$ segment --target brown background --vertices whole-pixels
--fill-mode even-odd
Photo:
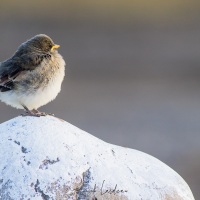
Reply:
[[[55,0],[44,1],[38,0],[32,1],[18,0],[14,1],[0,0],[0,44],[0,60],[4,60],[12,55],[19,44],[36,34],[44,33],[52,37],[56,43],[61,45],[60,52],[67,62],[67,73],[61,92],[55,101],[39,110],[50,112],[108,142],[146,152],[158,158],[170,166],[182,176],[190,186],[196,198],[200,196],[200,152],[200,24],[200,1],[190,0],[170,0],[166,1],[154,0],[129,0],[103,0],[99,1],[87,0],[69,1]],[[22,111],[11,108],[0,102],[0,123],[19,115]]]

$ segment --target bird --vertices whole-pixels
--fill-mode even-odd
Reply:
[[[15,53],[8,59],[0,63],[0,100],[8,105],[18,109],[25,109],[26,113],[22,116],[34,116],[38,117],[47,115],[47,114],[38,110],[38,108],[46,104],[55,99],[58,94],[61,90],[61,85],[63,81],[65,74],[65,62],[62,56],[58,53],[58,49],[60,45],[55,44],[52,39],[48,36],[44,34],[38,34],[20,45],[17,49]]]

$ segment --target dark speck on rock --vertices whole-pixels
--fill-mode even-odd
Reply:
[[[48,200],[51,198],[42,191],[44,190],[41,190],[40,186],[39,188],[40,183],[38,179],[37,180],[37,181],[35,185],[35,191],[38,193],[40,193],[43,200]]]
[[[20,142],[15,140],[14,142],[18,145],[20,145]]]
[[[21,149],[23,153],[28,153],[27,148],[26,148],[22,146]]]
[[[13,126],[14,126],[18,123],[16,122],[14,122],[10,125]]]
[[[51,160],[48,158],[43,161],[42,165],[39,166],[40,169],[48,169],[48,165],[52,165],[60,161],[60,158],[59,160],[58,156],[56,160]]]
[[[113,156],[115,156],[115,152],[112,148],[111,152],[112,151]]]
[[[34,185],[34,183],[31,183],[31,187],[35,186]]]

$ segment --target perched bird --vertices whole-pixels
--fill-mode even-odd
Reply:
[[[54,43],[51,38],[43,34],[39,34],[30,39],[19,46],[17,50],[12,57],[0,63],[0,100],[13,107],[26,110],[26,115],[37,116],[43,116],[47,114],[36,110],[40,107],[55,99],[55,98],[61,89],[61,84],[63,80],[65,73],[65,62],[62,57],[57,50],[60,46],[55,44]]]

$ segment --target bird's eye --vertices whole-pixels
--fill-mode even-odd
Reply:
[[[50,49],[54,46],[51,45],[49,45],[49,49]]]

